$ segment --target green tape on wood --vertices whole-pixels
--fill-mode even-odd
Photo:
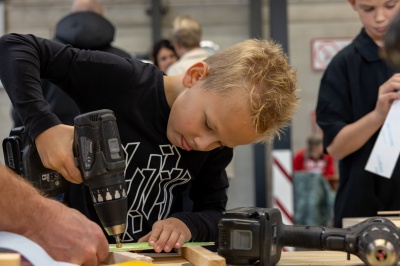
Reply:
[[[109,244],[109,252],[128,251],[150,250],[152,250],[154,246],[149,245],[148,242],[140,242],[138,243],[123,243],[121,248],[117,248],[115,244]],[[187,242],[185,243],[184,243],[183,247],[192,246],[196,245],[197,246],[211,246],[215,244],[214,242]]]

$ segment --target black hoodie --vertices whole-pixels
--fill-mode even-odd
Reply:
[[[55,33],[54,40],[65,44],[69,44],[76,48],[92,50],[98,50],[115,54],[124,57],[131,57],[128,53],[111,45],[114,40],[115,28],[106,18],[92,11],[84,11],[69,14],[64,17],[57,23]],[[73,125],[73,120],[79,113],[79,109],[70,97],[56,86],[47,80],[42,80],[43,93],[46,100],[50,103],[53,113],[57,115],[64,124]],[[14,127],[22,126],[22,122],[19,117],[14,108],[12,108],[12,117],[14,121]]]
[[[111,45],[114,40],[115,29],[111,22],[102,16],[94,12],[88,11],[80,12],[70,14],[61,19],[56,26],[55,40],[65,44],[70,44],[74,47],[82,49],[97,50],[108,52],[124,57],[131,57],[128,53]]]

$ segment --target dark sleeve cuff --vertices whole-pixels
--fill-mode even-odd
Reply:
[[[27,130],[29,137],[34,141],[36,137],[46,130],[54,126],[61,124],[61,122],[55,114],[51,113],[41,117],[36,122],[32,121],[33,122],[27,121],[25,122],[25,126]]]

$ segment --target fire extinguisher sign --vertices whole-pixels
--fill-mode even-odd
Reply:
[[[343,38],[315,38],[311,40],[311,59],[312,69],[315,71],[321,71],[325,70],[327,66],[332,59],[337,53],[351,42],[353,38],[347,37]]]

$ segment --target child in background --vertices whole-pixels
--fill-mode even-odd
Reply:
[[[396,90],[400,90],[400,75],[380,58],[379,52],[383,47],[386,30],[394,17],[400,10],[400,0],[348,0],[352,7],[358,14],[363,25],[362,29],[350,45],[341,50],[332,60],[325,72],[321,80],[316,111],[317,123],[323,132],[325,149],[339,162],[339,186],[335,200],[334,215],[334,226],[342,228],[342,219],[348,217],[369,217],[377,215],[377,211],[400,210],[400,160],[397,164],[390,179],[385,178],[369,172],[364,169],[375,142],[393,101],[400,98]]]
[[[293,171],[299,171],[313,173],[317,173],[321,174],[328,180],[335,176],[335,168],[334,161],[333,157],[328,154],[324,154],[322,140],[322,136],[318,135],[311,135],[307,140],[307,147],[298,151],[294,156],[293,165]]]

